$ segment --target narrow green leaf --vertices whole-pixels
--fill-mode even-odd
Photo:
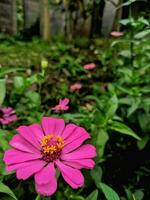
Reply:
[[[99,183],[100,183],[102,178],[102,172],[103,174],[102,169],[100,166],[95,166],[93,170],[92,169],[90,173],[92,178],[93,179],[97,187],[98,187]]]
[[[106,200],[120,200],[119,196],[118,195],[112,188],[105,184],[101,182],[100,184],[99,182],[99,189],[101,189],[101,190],[104,194],[106,198]]]
[[[141,99],[139,98],[135,98],[137,99],[133,99],[133,104],[132,102],[131,108],[130,106],[127,112],[127,117],[131,116],[138,108],[141,102]]]
[[[103,157],[105,146],[109,138],[108,134],[104,129],[100,129],[100,130],[97,135],[96,145],[97,149],[98,156],[101,158]]]
[[[148,29],[149,30],[145,30],[138,33],[134,35],[134,39],[141,39],[149,35],[150,35],[150,30]]]
[[[113,95],[109,100],[108,105],[107,103],[106,116],[107,120],[110,119],[112,119],[115,114],[118,107],[118,100],[116,95]]]
[[[10,188],[1,182],[0,183],[0,192],[3,193],[4,193],[10,196],[15,200],[17,200],[17,198]]]
[[[0,79],[0,106],[1,106],[4,100],[6,93],[6,83],[5,79]]]
[[[3,77],[7,74],[12,73],[16,73],[18,71],[25,71],[25,69],[18,67],[20,68],[16,68],[6,67],[4,68],[0,68],[0,77]]]
[[[122,6],[128,6],[133,3],[137,1],[138,0],[130,0],[122,4]]]
[[[98,196],[98,190],[97,189],[95,190],[91,193],[89,195],[85,200],[97,200]]]
[[[131,136],[138,140],[141,140],[141,138],[130,128],[126,125],[120,122],[116,121],[112,121],[109,128],[110,128],[110,129],[123,134]]]

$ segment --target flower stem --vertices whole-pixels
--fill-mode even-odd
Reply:
[[[41,200],[41,196],[42,195],[38,194],[35,200]]]

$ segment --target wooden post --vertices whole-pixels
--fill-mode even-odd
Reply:
[[[40,16],[40,0],[23,0],[24,14],[24,25],[25,29],[29,29],[30,28],[36,23]]]
[[[105,3],[104,12],[103,10],[102,25],[102,29],[101,31],[103,35],[108,36],[112,30],[114,23],[114,22],[116,15],[117,10],[116,9],[119,4],[120,0],[106,0]]]
[[[15,34],[17,32],[17,28],[16,13],[16,0],[0,0],[0,32],[8,33],[11,34]]]
[[[47,0],[41,0],[41,9],[40,24],[40,32],[42,36],[43,39],[45,40],[49,40],[50,36],[50,28],[49,30],[50,25],[50,21],[49,8],[49,1]]]

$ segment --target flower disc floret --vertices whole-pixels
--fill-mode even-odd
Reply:
[[[48,162],[48,163],[60,158],[61,152],[64,145],[64,141],[62,137],[58,135],[53,134],[49,134],[45,136],[44,136],[41,141],[41,152],[43,156],[43,160],[47,162]]]

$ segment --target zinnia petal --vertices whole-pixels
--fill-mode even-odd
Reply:
[[[78,147],[86,140],[90,138],[90,136],[86,131],[84,128],[79,127],[75,129],[72,133],[65,141],[65,145],[63,149],[63,153],[66,153],[70,152]]]
[[[54,163],[52,162],[50,163],[40,171],[36,174],[35,175],[35,182],[38,184],[45,184],[49,182],[51,182],[49,181],[55,177],[55,172]]]
[[[77,127],[75,124],[74,124],[71,123],[67,125],[64,130],[61,136],[64,138],[62,139],[65,139],[69,136],[73,134],[73,133]]]
[[[86,159],[74,160],[70,161],[69,159],[67,162],[67,159],[63,161],[63,163],[77,169],[81,169],[84,168],[89,169],[93,169],[95,164],[95,162],[91,159]]]
[[[41,170],[36,174],[35,173],[35,178],[36,188],[37,192],[38,192],[44,195],[49,196],[51,195],[56,191],[57,187],[57,182],[55,172],[54,163],[49,163],[48,165]]]
[[[38,169],[38,171],[47,164],[46,163],[46,162],[42,160],[37,159],[39,160],[35,160],[19,163],[6,166],[6,171],[9,172],[16,170],[20,168],[25,168],[23,167],[30,166],[32,169],[32,164],[34,167],[34,165],[40,168],[36,168]]]
[[[49,134],[54,134],[61,135],[61,134],[65,127],[65,123],[63,119],[59,119],[51,117],[43,117],[42,120],[42,127],[46,135]]]
[[[63,105],[61,106],[65,106],[69,103],[69,99],[67,98],[63,98],[65,99],[60,99],[59,104]]]
[[[58,160],[56,161],[55,162],[57,166],[61,172],[62,175],[64,179],[72,188],[76,189],[83,186],[84,184],[84,178],[81,172],[79,171],[81,170],[75,169],[64,164]]]
[[[22,151],[11,149],[6,151],[5,152],[4,157],[3,159],[7,165],[15,164],[31,160],[35,160],[41,158],[42,156],[39,151],[39,154],[27,153]]]
[[[13,112],[13,109],[11,107],[7,107],[5,108],[1,108],[1,110],[5,113],[9,113]]]
[[[64,152],[61,156],[61,159],[69,161],[69,160],[71,161],[77,159],[77,160],[81,159],[85,159],[92,158],[96,156],[96,149],[93,145],[87,144],[86,144],[82,146],[70,153],[65,154]]]
[[[16,129],[19,134],[30,143],[40,150],[41,146],[40,148],[40,143],[39,143],[35,134],[34,135],[31,128],[30,130],[30,126],[21,126]]]
[[[51,181],[46,184],[42,184],[40,185],[36,183],[35,185],[36,189],[37,192],[45,196],[50,196],[55,193],[55,192],[57,188],[57,182],[56,178],[53,178]]]
[[[26,140],[21,136],[21,135],[17,134],[16,135],[15,134],[9,144],[16,149],[27,152],[31,153],[35,153],[35,154],[39,153],[39,150],[38,150]]]
[[[17,169],[17,174],[16,172],[17,179],[21,179],[25,180],[37,172],[43,168],[46,163],[44,161],[36,160],[37,161],[33,161],[32,164],[27,162],[26,165],[24,162],[24,166],[21,167]]]
[[[12,116],[7,117],[8,122],[16,121],[17,120],[17,116],[16,115],[12,115]]]
[[[41,126],[40,125],[35,123],[35,124],[30,125],[29,127],[30,129],[33,133],[39,142],[41,142],[42,139],[44,135],[44,133]]]

